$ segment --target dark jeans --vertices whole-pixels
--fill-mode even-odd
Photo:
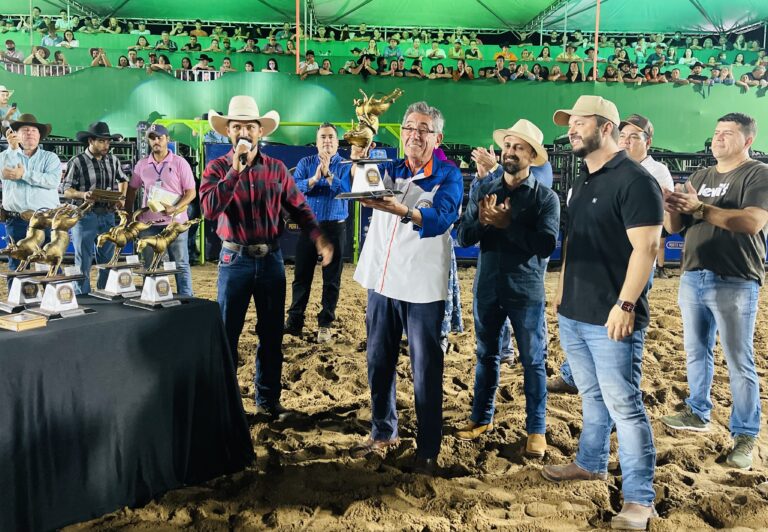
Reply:
[[[414,385],[415,407],[417,422],[417,454],[424,458],[435,458],[439,453],[442,435],[442,400],[444,356],[440,342],[445,301],[426,303],[410,303],[389,298],[369,290],[366,316],[368,377],[372,404],[372,438],[376,440],[389,440],[398,437],[398,418],[396,408],[396,369],[401,337],[404,331],[407,335]]]
[[[26,237],[28,226],[28,222],[19,218],[10,218],[5,222],[6,228],[6,234],[13,239],[13,242],[16,243],[20,240]],[[8,268],[10,272],[16,269],[21,261],[8,256]],[[45,242],[50,241],[50,229],[45,229]],[[8,276],[7,281],[8,288],[10,288],[12,278]],[[7,239],[9,245],[11,239]]]
[[[283,320],[286,288],[284,266],[281,252],[278,250],[260,258],[251,257],[223,248],[219,257],[218,298],[229,343],[236,369],[238,365],[238,343],[243,327],[247,310],[251,299],[255,302],[257,320],[256,329],[259,341],[256,351],[256,403],[261,406],[273,407],[280,399],[281,388]]]
[[[322,289],[321,310],[317,317],[319,327],[330,327],[335,319],[335,312],[339,296],[343,263],[343,247],[346,241],[346,222],[321,222],[320,226],[324,234],[334,247],[334,255],[330,264],[322,268],[323,285]],[[295,269],[295,274],[292,286],[292,302],[288,312],[288,323],[292,326],[302,327],[304,323],[304,315],[309,298],[317,261],[318,255],[315,245],[307,234],[302,231],[296,244]]]

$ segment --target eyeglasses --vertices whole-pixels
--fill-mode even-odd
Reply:
[[[426,135],[435,133],[436,131],[425,128],[417,128],[406,126],[401,128],[401,131],[408,134],[413,134],[415,133],[422,137],[426,136]]]

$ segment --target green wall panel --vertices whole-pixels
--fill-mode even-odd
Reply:
[[[135,70],[87,69],[69,76],[54,78],[20,76],[0,70],[0,83],[16,90],[13,97],[22,112],[33,112],[40,120],[52,122],[55,135],[71,136],[95,120],[106,120],[114,131],[131,136],[138,121],[159,118],[193,118],[211,109],[226,110],[229,99],[236,94],[254,95],[262,112],[276,108],[284,122],[325,121],[350,122],[354,117],[352,99],[359,96],[360,87],[369,93],[401,87],[405,93],[383,118],[381,122],[399,122],[408,103],[424,99],[440,108],[446,116],[445,138],[447,142],[477,145],[490,143],[493,129],[507,127],[520,118],[527,118],[542,128],[547,142],[566,131],[552,123],[553,110],[570,107],[580,94],[595,93],[615,101],[622,116],[639,112],[651,118],[656,128],[655,146],[677,151],[698,151],[711,133],[718,117],[728,112],[744,112],[756,118],[765,131],[754,144],[757,149],[768,151],[768,109],[764,91],[743,94],[735,87],[695,88],[691,86],[640,86],[516,82],[500,85],[489,80],[455,83],[449,80],[424,80],[372,78],[365,82],[360,78],[350,76],[316,77],[301,81],[292,74],[229,74],[214,82],[183,82],[166,75],[149,75]],[[273,139],[280,142],[306,144],[313,140],[314,132],[308,128],[279,128]],[[188,142],[192,138],[180,130],[175,132],[179,140]]]

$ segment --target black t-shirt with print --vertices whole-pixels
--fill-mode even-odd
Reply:
[[[595,325],[604,325],[611,310],[617,301],[626,277],[629,260],[633,250],[626,231],[635,227],[663,225],[662,193],[658,183],[644,168],[634,161],[622,150],[593,175],[584,167],[574,183],[567,209],[566,262],[563,295],[559,313],[570,319]],[[649,325],[649,308],[645,288],[636,304],[635,331]]]

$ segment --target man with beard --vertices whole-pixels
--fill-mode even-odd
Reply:
[[[322,268],[323,286],[320,312],[318,316],[318,343],[328,342],[331,338],[331,327],[335,319],[336,306],[338,302],[343,264],[343,251],[346,240],[346,222],[348,215],[348,200],[334,198],[340,193],[351,191],[350,164],[344,164],[342,157],[337,153],[339,142],[336,127],[327,122],[320,125],[316,134],[317,155],[305,157],[299,161],[294,172],[297,188],[303,193],[323,232],[334,248],[334,256],[331,262]],[[292,302],[288,312],[285,333],[296,336],[300,336],[304,323],[304,316],[310,293],[318,255],[314,244],[307,232],[302,232],[297,242],[296,248],[294,280],[292,284]]]
[[[322,265],[329,264],[333,256],[333,247],[322,234],[313,214],[284,164],[278,160],[263,154],[259,148],[260,139],[273,133],[279,125],[279,116],[274,110],[261,114],[255,100],[249,96],[237,95],[230,100],[227,116],[209,110],[209,123],[216,132],[229,137],[233,147],[227,154],[209,162],[204,172],[200,189],[201,205],[205,218],[218,221],[217,232],[223,243],[219,259],[218,298],[234,365],[238,366],[238,346],[250,300],[254,301],[257,317],[256,332],[260,340],[256,352],[255,396],[257,414],[270,420],[286,420],[292,413],[280,404],[283,356],[282,346],[286,280],[283,261],[278,239],[283,228],[282,211],[286,211],[315,242],[316,254],[322,256]]]
[[[112,135],[107,124],[103,122],[97,122],[90,125],[87,131],[79,131],[76,136],[78,141],[87,144],[86,150],[69,161],[66,174],[61,187],[65,198],[90,201],[93,189],[125,192],[128,179],[122,170],[120,160],[110,152],[110,142],[120,140],[120,135]],[[122,208],[124,204],[120,203],[97,203],[84,215],[80,219],[72,230],[72,239],[75,250],[75,265],[86,278],[76,283],[77,294],[88,294],[90,290],[90,273],[95,251],[97,264],[109,262],[114,250],[114,244],[109,243],[97,248],[94,245],[99,234],[109,231],[115,224],[115,208]],[[99,273],[97,288],[102,289],[106,286],[109,271],[102,269]]]
[[[457,167],[436,157],[434,149],[442,142],[444,118],[440,111],[424,102],[410,104],[405,113],[401,128],[406,159],[380,165],[386,188],[397,190],[402,194],[378,200],[363,200],[362,204],[375,210],[354,277],[369,292],[366,315],[368,375],[372,407],[372,429],[370,438],[349,450],[353,458],[394,449],[399,443],[395,395],[398,354],[403,331],[407,332],[414,386],[417,423],[415,471],[431,474],[436,471],[442,436],[442,390],[444,355],[441,344],[441,331],[447,296],[451,254],[450,228],[457,219],[463,192],[461,173]]]
[[[549,481],[606,480],[611,430],[616,425],[624,498],[623,510],[612,519],[612,528],[644,530],[650,518],[655,516],[653,480],[656,455],[651,427],[643,403],[640,381],[645,330],[649,323],[649,308],[646,296],[648,281],[659,244],[663,216],[661,191],[653,177],[617,146],[620,118],[615,105],[600,96],[580,96],[573,109],[556,111],[553,118],[556,125],[567,125],[569,138],[575,154],[584,160],[580,176],[575,179],[568,207],[568,221],[561,274],[555,302],[559,315],[560,339],[582,399],[583,425],[575,461],[570,464],[544,467],[541,475]]]
[[[545,316],[544,275],[549,255],[555,250],[559,225],[559,200],[554,192],[537,181],[530,170],[531,165],[542,166],[547,160],[547,153],[542,144],[543,134],[534,124],[522,118],[511,128],[494,131],[494,140],[502,149],[503,176],[499,179],[485,180],[473,192],[459,228],[458,239],[461,246],[471,246],[480,241],[480,255],[475,282],[475,326],[477,342],[477,360],[472,413],[468,423],[456,433],[459,439],[472,440],[493,428],[494,401],[499,379],[499,331],[506,318],[510,319],[517,342],[524,371],[524,391],[526,398],[526,429],[528,434],[525,452],[529,456],[542,458],[546,450],[546,419]]]
[[[163,125],[153,124],[146,133],[151,152],[147,157],[137,162],[127,189],[125,205],[128,211],[132,211],[137,192],[140,187],[144,188],[142,207],[147,207],[149,201],[160,197],[151,205],[163,207],[159,210],[149,210],[141,214],[137,220],[144,222],[153,222],[152,227],[140,233],[140,237],[155,236],[167,227],[172,221],[183,223],[188,221],[187,207],[196,197],[196,188],[193,174],[189,163],[182,157],[169,150],[169,132]],[[181,272],[175,275],[178,293],[185,296],[193,296],[191,268],[189,264],[188,245],[188,234],[184,231],[169,245],[168,252],[170,258]],[[144,265],[150,265],[154,253],[148,246],[143,253]],[[170,198],[176,198],[171,204]]]
[[[678,302],[682,314],[689,394],[682,413],[662,417],[662,422],[672,429],[702,432],[708,431],[712,407],[711,390],[715,362],[714,349],[717,336],[719,336],[728,370],[732,398],[730,424],[733,447],[726,459],[727,466],[748,470],[752,465],[752,451],[760,430],[760,379],[756,369],[753,343],[760,287],[765,279],[766,227],[768,220],[768,165],[750,158],[750,149],[757,135],[756,120],[741,113],[729,113],[718,120],[712,139],[712,152],[717,162],[716,166],[698,170],[675,192],[665,192],[665,226],[670,233],[686,230]]]

